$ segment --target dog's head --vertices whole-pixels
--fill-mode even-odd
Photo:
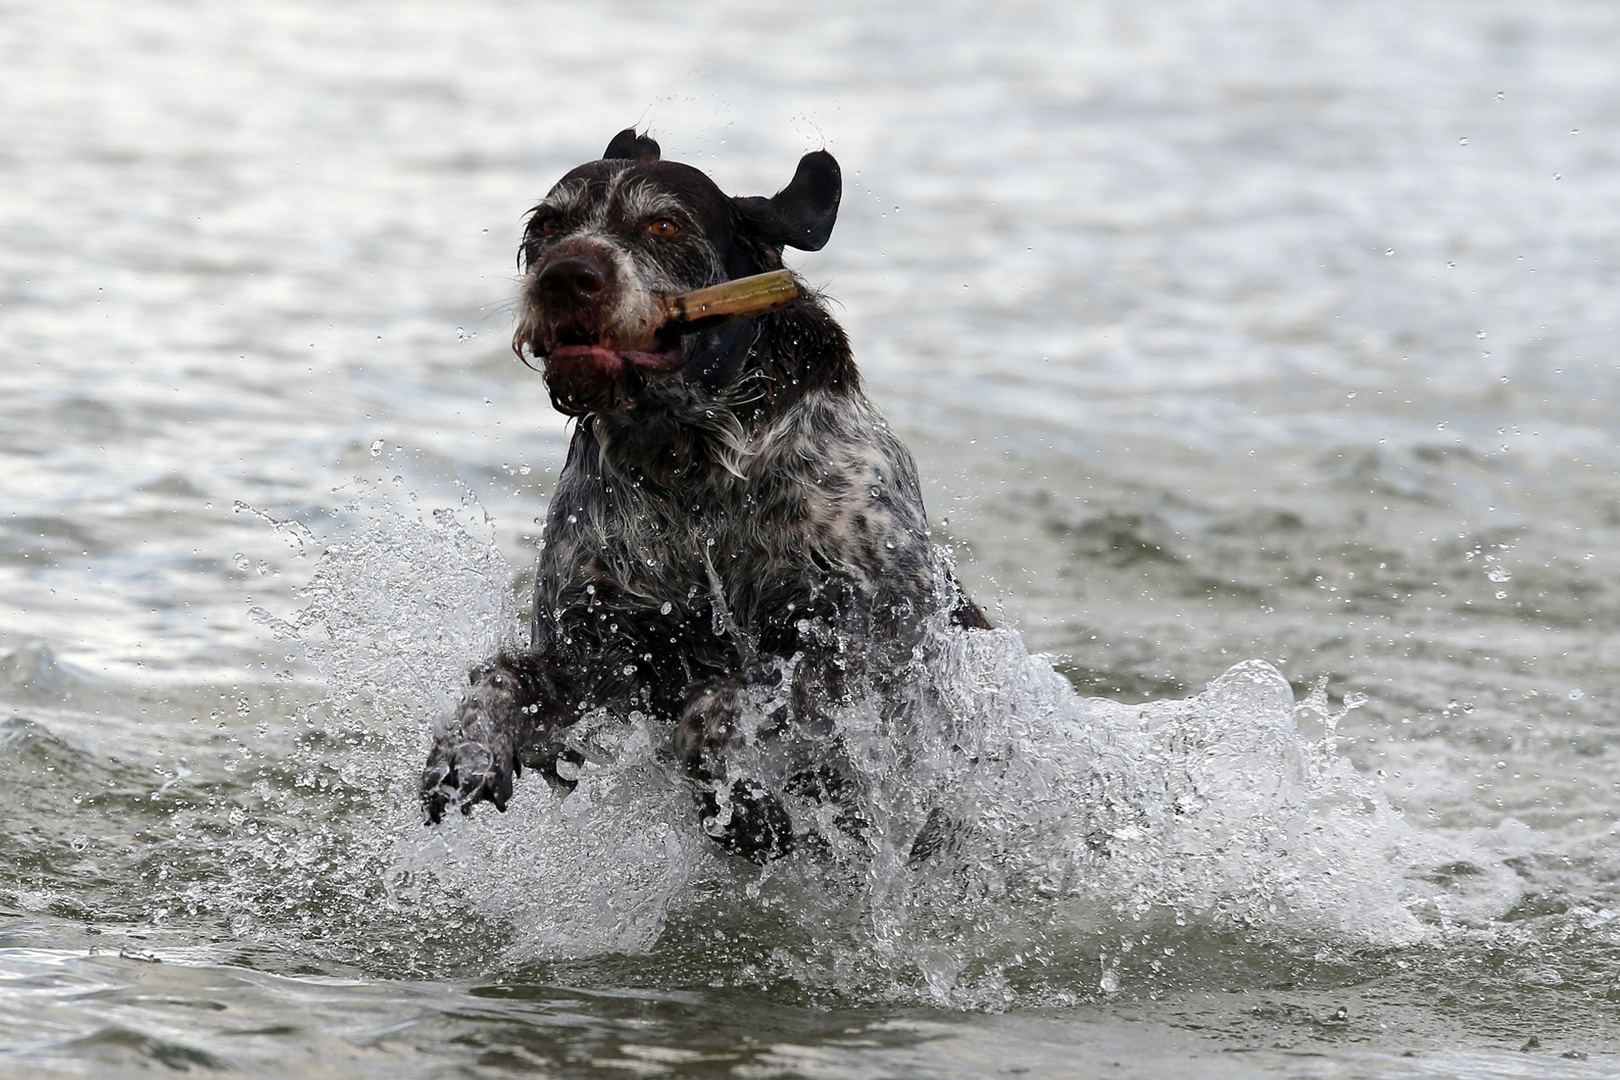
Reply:
[[[727,197],[701,170],[661,159],[657,142],[628,128],[613,138],[601,159],[579,166],[563,177],[529,216],[518,262],[524,273],[514,348],[521,358],[525,348],[542,364],[555,407],[574,416],[633,407],[649,387],[673,380],[717,394],[737,373],[739,348],[747,349],[737,326],[714,328],[682,336],[664,328],[663,297],[778,268],[784,245],[814,251],[825,245],[835,222],[841,191],[840,169],[825,150],[804,155],[790,184],[772,197]]]

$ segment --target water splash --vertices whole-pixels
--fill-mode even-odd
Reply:
[[[557,800],[543,784],[531,783],[505,814],[484,813],[470,819],[456,817],[431,833],[420,831],[401,837],[394,851],[396,872],[405,871],[449,889],[483,917],[507,928],[504,958],[512,963],[646,952],[659,940],[669,912],[709,854],[706,839],[697,831],[689,795],[654,753],[647,729],[639,724],[624,729],[610,759],[587,760],[574,793]]]
[[[865,766],[865,812],[874,823],[874,851],[845,896],[836,897],[817,858],[807,852],[767,871],[761,903],[792,914],[810,947],[776,961],[783,972],[848,991],[871,992],[882,978],[950,1004],[1009,1004],[1031,980],[1073,987],[1083,981],[1076,955],[1106,956],[1119,942],[1197,932],[1239,936],[1251,945],[1393,949],[1434,938],[1432,912],[1461,908],[1430,880],[1437,864],[1451,859],[1474,869],[1469,892],[1498,914],[1517,898],[1513,875],[1453,843],[1415,830],[1326,742],[1306,740],[1296,728],[1294,695],[1280,673],[1262,661],[1240,663],[1193,698],[1134,706],[1081,697],[1009,630],[965,634],[941,628],[903,716],[886,720],[875,711],[840,718],[852,761]],[[939,819],[949,820],[949,839],[919,865],[912,839]],[[1120,975],[1107,965],[1088,985],[1117,991]],[[829,926],[850,927],[841,940],[828,938]]]
[[[576,792],[560,801],[535,777],[522,779],[510,810],[422,829],[414,789],[428,726],[450,708],[468,662],[521,638],[507,568],[472,505],[426,516],[368,486],[349,509],[356,523],[324,551],[302,612],[288,620],[257,616],[281,635],[303,641],[332,691],[306,745],[347,795],[310,804],[302,812],[334,814],[345,843],[325,850],[325,876],[309,875],[307,896],[342,894],[344,918],[364,920],[362,935],[428,963],[400,939],[436,938],[440,951],[486,965],[656,952],[671,968],[707,965],[718,981],[787,980],[813,991],[969,1005],[1002,1005],[1029,995],[1115,993],[1132,969],[1120,959],[1140,942],[1198,932],[1289,949],[1407,947],[1500,913],[1519,896],[1515,877],[1487,855],[1409,825],[1336,750],[1324,692],[1297,705],[1288,683],[1266,662],[1244,661],[1189,699],[1133,705],[1083,697],[1011,630],[964,632],[941,621],[929,627],[897,702],[861,699],[832,718],[853,782],[854,814],[787,793],[790,811],[820,839],[763,869],[721,855],[702,833],[688,783],[662,750],[669,734],[646,716],[588,718],[573,734],[585,758]],[[309,866],[309,845],[257,838],[261,863]],[[1307,739],[1297,722],[1314,710],[1327,723],[1327,738]]]

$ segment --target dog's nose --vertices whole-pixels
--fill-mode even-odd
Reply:
[[[577,298],[587,299],[602,291],[607,285],[606,269],[592,260],[573,255],[550,262],[543,267],[536,280],[536,287],[541,294],[553,299],[564,300]]]

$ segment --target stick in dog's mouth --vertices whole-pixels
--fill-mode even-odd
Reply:
[[[662,333],[674,327],[682,333],[720,321],[758,315],[787,306],[799,295],[791,271],[783,269],[736,279],[716,285],[664,298],[662,302],[667,317]]]

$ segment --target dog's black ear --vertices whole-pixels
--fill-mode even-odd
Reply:
[[[841,196],[841,170],[832,155],[824,150],[807,154],[802,158],[790,183],[773,197],[742,197],[736,201],[746,215],[771,242],[810,251],[820,250],[830,237],[836,219]]]
[[[661,153],[659,144],[649,136],[638,136],[633,127],[619,132],[610,142],[602,155],[602,159],[626,159],[637,160],[647,158],[659,158]]]

